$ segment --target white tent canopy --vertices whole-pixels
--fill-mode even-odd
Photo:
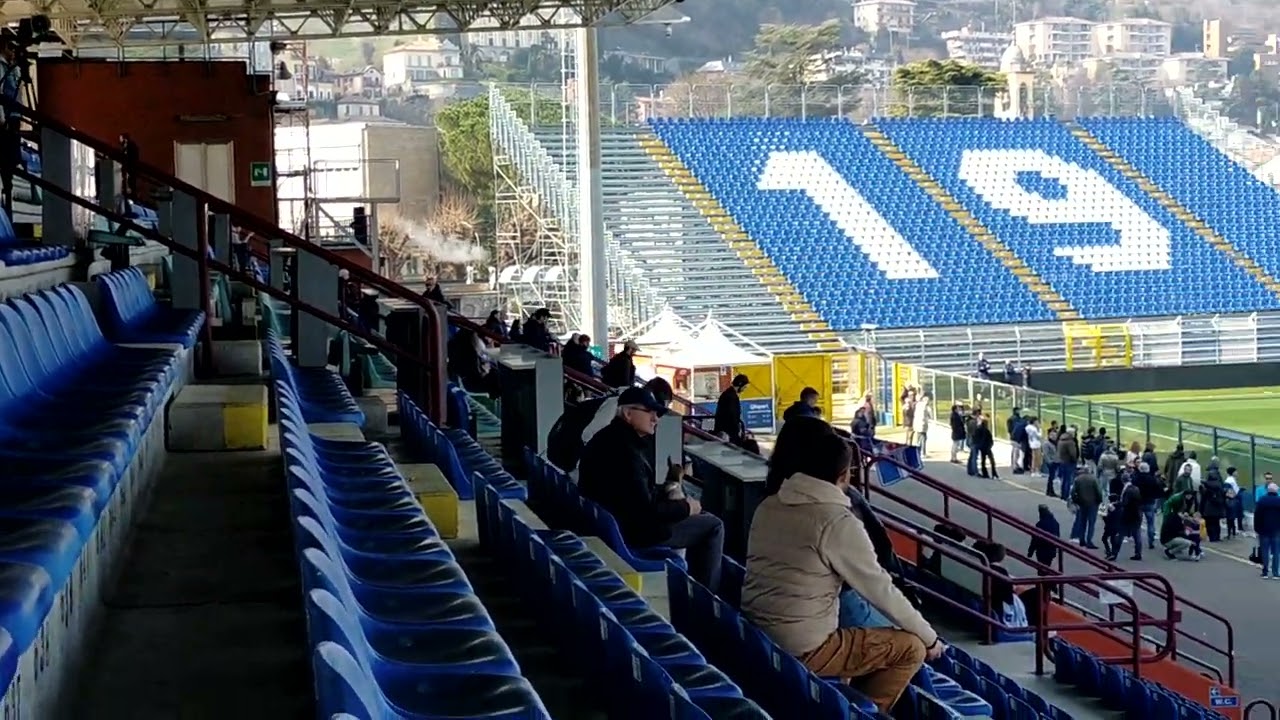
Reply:
[[[633,341],[641,347],[642,353],[652,348],[665,348],[673,346],[682,346],[694,337],[695,329],[692,324],[684,320],[668,307],[663,309],[658,315],[636,328],[622,339]]]
[[[727,366],[766,362],[769,357],[767,352],[751,343],[745,338],[731,339],[736,333],[722,323],[710,317],[694,329],[694,336],[687,342],[673,348],[671,353],[656,357],[655,362],[663,366],[692,368],[714,366]],[[751,346],[754,351],[746,349],[741,345]]]

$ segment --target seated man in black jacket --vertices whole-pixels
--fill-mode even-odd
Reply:
[[[663,467],[661,477],[654,465],[652,447],[646,440],[655,433],[658,419],[667,409],[648,389],[630,388],[618,396],[618,416],[586,444],[579,465],[579,489],[583,496],[597,503],[613,515],[628,546],[634,548],[662,546],[686,549],[689,571],[692,577],[714,592],[718,588],[723,548],[724,526],[718,517],[703,512],[698,500],[680,498],[673,488],[658,484],[666,477],[667,470]]]

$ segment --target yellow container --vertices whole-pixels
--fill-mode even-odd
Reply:
[[[459,512],[459,499],[457,493],[447,480],[438,466],[433,464],[413,464],[398,466],[414,496],[442,538],[453,539],[458,538],[460,525]]]

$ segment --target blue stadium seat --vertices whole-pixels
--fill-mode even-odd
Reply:
[[[879,120],[878,127],[1087,319],[1199,313],[1247,312],[1280,307],[1280,300],[1195,233],[1133,180],[1125,176],[1055,120]],[[1187,286],[1204,286],[1204,292],[1186,293]],[[1152,128],[1168,124],[1161,120],[1151,122]]]
[[[22,266],[59,260],[67,257],[71,251],[68,247],[57,245],[45,245],[24,241],[18,238],[7,214],[0,212],[0,266]]]
[[[0,463],[5,481],[0,487],[0,663],[0,687],[4,687],[6,713],[20,702],[24,718],[51,712],[49,705],[68,690],[69,674],[101,597],[102,583],[119,559],[127,526],[163,459],[164,443],[160,410],[185,381],[182,353],[173,349],[118,348],[105,340],[83,293],[73,287],[58,287],[0,302]]]
[[[478,492],[476,479],[495,488],[502,497],[523,500],[527,498],[527,489],[518,481],[472,437],[462,428],[440,429],[405,393],[398,393],[398,399],[401,421],[401,430],[410,447],[429,461],[439,465],[461,500],[473,500]]]
[[[326,440],[312,436],[297,374],[273,334],[269,339],[281,440],[307,606],[309,641],[313,647],[319,709],[322,717],[347,716],[367,720],[386,718],[476,718],[550,720],[546,710],[493,625],[456,560],[418,504],[384,448],[372,442]]]
[[[532,607],[539,619],[564,637],[564,649],[583,659],[583,666],[597,695],[608,704],[610,717],[644,720],[700,720],[704,718],[769,718],[759,706],[744,698],[739,687],[715,667],[709,666],[700,652],[653,610],[575,536],[565,531],[534,531],[493,486],[481,483],[476,499],[478,515],[496,517],[494,532],[481,538],[501,557],[520,566]]]
[[[885,328],[1051,321],[1059,310],[1074,309],[1086,320],[1193,314],[1243,313],[1280,308],[1280,298],[1211,238],[1202,237],[1193,224],[1201,219],[1274,276],[1280,276],[1280,244],[1257,228],[1280,227],[1277,193],[1173,119],[1085,119],[1080,124],[1147,175],[1158,188],[1129,176],[1067,126],[1054,120],[886,119],[864,129],[841,119],[657,120],[651,127],[824,320],[837,330],[856,330],[867,324]],[[1179,200],[1191,214],[1169,209],[1163,191]],[[1048,307],[1052,293],[1064,298],[1068,306]],[[1190,286],[1207,286],[1207,292],[1186,293]]]
[[[294,390],[303,417],[307,423],[350,423],[363,426],[366,418],[340,377],[334,371],[327,368],[298,368],[288,358],[276,333],[269,329],[266,333],[266,344],[273,377],[285,377],[289,387]]]
[[[104,311],[109,337],[119,343],[149,344],[170,343],[189,348],[194,346],[205,321],[205,312],[178,310],[158,304],[145,276],[138,268],[134,267],[97,276],[96,281],[102,292]]]
[[[1275,189],[1261,181],[1249,170],[1225,155],[1176,119],[1083,118],[1079,121],[1082,126],[1200,219],[1273,276],[1280,275],[1280,243],[1275,233],[1280,226],[1280,207]]]

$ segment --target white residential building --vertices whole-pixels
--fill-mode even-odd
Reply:
[[[1094,26],[1095,51],[1099,56],[1117,53],[1137,53],[1146,55],[1167,56],[1171,54],[1172,24],[1164,21],[1144,18],[1131,18],[1123,20],[1099,23]]]
[[[1225,83],[1228,78],[1228,58],[1207,57],[1202,53],[1178,53],[1164,59],[1160,72],[1161,80],[1172,85],[1195,85],[1209,83]]]
[[[1087,75],[1092,80],[1098,82],[1109,82],[1113,73],[1121,73],[1128,78],[1144,83],[1158,80],[1165,58],[1160,56],[1137,53],[1113,53],[1108,55],[1090,58],[1084,61],[1083,65]]]
[[[853,3],[855,26],[867,33],[874,35],[882,30],[898,34],[908,34],[913,30],[916,4],[913,0],[859,0]]]
[[[943,32],[940,37],[945,41],[949,58],[992,69],[999,69],[1003,52],[1013,43],[1013,34],[978,31],[967,28],[963,28],[959,30]]]
[[[408,44],[394,47],[383,54],[383,82],[388,91],[395,89],[406,95],[424,95],[430,97],[449,96],[453,94],[457,82],[462,80],[463,74],[460,49],[450,41],[436,36],[427,36]]]
[[[463,42],[481,58],[488,61],[506,63],[516,51],[539,45],[546,47],[559,47],[559,33],[539,26],[539,20],[531,17],[522,22],[520,27],[505,30],[497,29],[498,21],[491,16],[483,16],[477,20],[463,37]]]
[[[1031,64],[1044,67],[1056,65],[1078,65],[1094,54],[1093,41],[1093,21],[1071,17],[1049,17],[1014,24],[1014,42]]]

